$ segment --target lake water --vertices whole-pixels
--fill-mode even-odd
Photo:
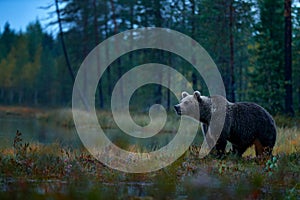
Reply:
[[[47,144],[50,144],[54,142],[59,143],[62,147],[71,148],[80,148],[83,146],[77,133],[75,128],[65,128],[57,126],[56,125],[32,118],[26,118],[11,116],[0,117],[0,149],[11,148],[13,147],[13,141],[18,129],[22,134],[23,142]],[[105,132],[107,137],[114,143],[122,148],[122,146],[127,147],[131,145],[138,145],[144,150],[152,150],[157,149],[169,143],[175,135],[175,133],[160,133],[150,138],[145,139],[135,138],[124,133],[117,129],[106,129]],[[108,196],[116,193],[128,196],[146,196],[153,193],[157,190],[157,186],[154,186],[153,183],[141,182],[130,183],[132,182],[116,183],[111,184],[109,183],[99,183],[99,190],[104,194]],[[68,192],[68,185],[62,181],[51,180],[45,181],[28,180],[28,184],[39,194],[44,194],[50,191],[55,192],[59,191],[62,193]],[[5,183],[0,183],[0,191],[13,191],[20,187],[18,182],[12,178],[11,180],[7,179]],[[177,189],[176,188],[171,193],[175,194]],[[51,188],[45,191],[45,188]],[[89,190],[89,188],[85,188],[85,190]],[[119,191],[115,191],[117,187]]]
[[[0,118],[0,147],[5,148],[12,147],[14,137],[18,129],[22,133],[22,137],[24,142],[32,142],[45,144],[49,144],[54,142],[58,142],[64,146],[80,146],[81,143],[75,129],[68,129],[49,124],[46,123],[33,118],[9,117]]]
[[[43,121],[32,118],[24,118],[11,116],[9,117],[0,118],[0,148],[7,148],[12,147],[14,138],[18,129],[22,133],[22,137],[24,142],[36,143],[48,144],[56,142],[62,145],[60,146],[74,148],[82,147],[82,144],[78,135],[75,128],[65,128],[57,126],[51,123],[47,123]],[[142,149],[151,150],[157,149],[162,147],[169,143],[175,135],[175,133],[169,133],[171,132],[164,133],[160,133],[150,138],[143,139],[139,138],[135,138],[126,134],[118,129],[107,129],[104,131],[106,135],[111,141],[119,146],[123,147],[134,145],[140,146]],[[199,143],[200,139],[198,138],[195,143]],[[198,134],[197,138],[200,134]]]

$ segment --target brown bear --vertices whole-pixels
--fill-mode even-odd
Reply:
[[[255,103],[247,102],[242,102],[232,103],[228,101],[223,97],[218,95],[209,97],[201,95],[199,91],[195,91],[194,94],[190,95],[186,92],[182,92],[182,99],[180,103],[174,106],[175,109],[178,115],[184,115],[192,117],[201,122],[203,132],[205,136],[210,132],[212,114],[218,110],[222,110],[222,112],[226,112],[225,119],[221,133],[214,147],[218,156],[223,156],[225,153],[225,149],[228,141],[232,143],[232,152],[240,157],[246,150],[249,146],[255,145],[256,156],[265,155],[271,155],[276,139],[276,125],[271,115],[263,108]],[[207,140],[210,137],[206,137]]]

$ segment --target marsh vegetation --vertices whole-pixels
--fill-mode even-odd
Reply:
[[[200,131],[189,149],[179,159],[169,166],[158,171],[149,173],[129,174],[114,170],[104,165],[93,157],[76,139],[76,134],[72,140],[68,135],[74,127],[68,118],[69,110],[57,110],[49,112],[44,112],[42,116],[30,118],[37,123],[42,124],[46,122],[52,126],[52,131],[59,130],[66,130],[60,132],[61,137],[55,136],[56,140],[46,142],[35,137],[26,135],[29,130],[24,130],[26,134],[16,130],[10,133],[10,138],[6,145],[1,145],[0,156],[0,199],[41,199],[50,198],[73,199],[182,199],[209,199],[213,198],[240,199],[298,199],[300,195],[300,187],[299,183],[300,177],[300,129],[288,119],[284,125],[285,119],[281,119],[282,123],[278,129],[278,137],[274,152],[274,157],[266,159],[255,159],[254,148],[250,148],[240,160],[230,155],[221,160],[209,157],[202,159],[198,158],[199,146],[202,139]],[[179,121],[178,117],[173,116],[166,126],[166,131],[158,134],[159,139],[152,143],[148,143],[150,150],[158,148],[157,141],[163,141],[167,142],[172,139],[173,130],[171,125]],[[118,139],[111,138],[116,144],[130,151],[139,152],[142,147],[120,137],[123,133],[115,133]],[[107,125],[108,135],[118,131],[110,121],[111,115],[106,112],[98,111],[99,122]],[[148,116],[140,114],[136,119],[140,123],[147,124]],[[7,137],[2,130],[2,138]],[[61,112],[64,119],[58,117]],[[56,116],[57,121],[53,120],[52,116]],[[24,118],[16,117],[20,120]]]

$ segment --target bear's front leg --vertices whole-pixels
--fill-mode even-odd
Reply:
[[[224,158],[225,154],[226,144],[227,146],[227,140],[222,138],[219,138],[216,144],[212,149],[210,153],[210,155],[213,155],[211,156],[218,158],[216,159],[220,159]]]
[[[227,140],[221,137],[220,137],[217,142],[214,148],[213,149],[216,153],[218,159],[219,159],[223,158],[225,154],[225,150],[227,145]]]
[[[236,145],[232,144],[232,154],[239,157],[242,157],[243,153],[245,152],[247,148],[245,147],[243,148]]]
[[[213,157],[217,157],[219,159],[223,158],[225,154],[225,148],[226,150],[227,141],[225,137],[224,139],[224,134],[221,133],[220,138],[218,138],[216,144],[215,141],[216,140],[215,138],[212,134],[210,127],[208,124],[202,123],[201,126],[203,134],[204,134],[204,138],[207,142],[208,146],[210,146],[211,147],[214,143],[215,145],[212,149],[210,153]]]

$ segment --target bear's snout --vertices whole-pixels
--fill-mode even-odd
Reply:
[[[175,105],[174,108],[178,115],[181,115],[181,112],[180,105]]]

